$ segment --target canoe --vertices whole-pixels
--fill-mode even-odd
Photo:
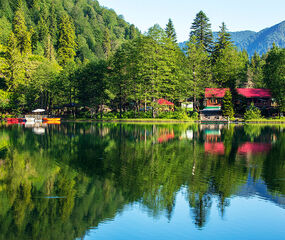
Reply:
[[[6,119],[8,123],[19,123],[19,122],[18,118],[8,118]]]
[[[50,122],[57,122],[61,121],[61,118],[43,118],[43,121]]]

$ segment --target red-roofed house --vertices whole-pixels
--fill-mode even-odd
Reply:
[[[205,91],[206,106],[209,107],[221,107],[222,105],[222,101],[224,97],[227,90],[231,90],[228,88],[206,88]]]
[[[236,90],[238,94],[246,99],[246,103],[249,107],[253,102],[256,107],[263,108],[265,107],[268,108],[272,106],[272,95],[270,90],[268,89],[261,89],[243,88],[237,88]]]
[[[157,102],[162,108],[162,110],[167,111],[174,111],[174,106],[175,104],[165,99],[161,98],[162,99],[157,100]]]
[[[231,90],[228,88],[206,88],[205,91],[205,102],[206,108],[201,111],[200,112],[200,117],[201,121],[227,121],[227,119],[222,116],[222,110],[221,112],[222,102],[224,97],[226,93],[226,91]]]

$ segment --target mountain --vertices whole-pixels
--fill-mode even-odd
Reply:
[[[258,32],[250,31],[246,31],[230,32],[232,40],[239,50],[245,49],[251,57],[255,51],[261,55],[267,52],[271,48],[273,43],[282,48],[285,48],[285,21],[280,23],[268,28],[262,30]],[[184,42],[179,44],[182,50],[185,46],[186,42]],[[218,31],[213,33],[215,39],[218,37]]]
[[[110,46],[108,51],[113,52],[126,39],[134,38],[140,31],[125,21],[123,17],[116,14],[114,10],[100,6],[99,2],[95,0],[0,0],[0,44],[6,46],[12,28],[12,24],[15,14],[18,9],[22,9],[26,25],[28,30],[32,36],[32,42],[33,54],[39,55],[43,55],[48,37],[50,37],[57,53],[59,38],[59,31],[62,17],[67,15],[74,26],[76,37],[77,46],[76,53],[76,59],[81,61],[101,59],[106,57],[106,46]],[[108,39],[109,43],[105,44]]]

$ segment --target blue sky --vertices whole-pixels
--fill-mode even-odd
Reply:
[[[203,10],[209,18],[212,25],[212,30],[216,32],[223,21],[224,21],[230,31],[251,30],[258,31],[271,26],[285,20],[285,0],[98,0],[101,5],[114,9],[118,14],[122,14],[126,21],[134,24],[143,32],[147,31],[152,26],[157,23],[164,28],[170,17],[173,20],[179,41],[187,40],[190,32],[190,27],[197,12]]]

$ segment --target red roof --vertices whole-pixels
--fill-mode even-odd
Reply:
[[[222,98],[224,97],[227,90],[231,90],[228,88],[206,88],[205,91],[205,97],[208,98],[214,97],[218,98]]]
[[[171,134],[165,134],[161,135],[158,139],[158,142],[161,143],[166,142],[172,139],[174,139],[175,136],[174,133],[169,133]]]
[[[159,99],[158,102],[159,105],[166,105],[171,106],[169,105],[174,106],[174,103],[171,102],[166,100],[167,99]]]
[[[237,90],[238,94],[239,94],[247,98],[271,98],[272,96],[271,91],[268,89],[260,89],[244,88],[238,88]]]

